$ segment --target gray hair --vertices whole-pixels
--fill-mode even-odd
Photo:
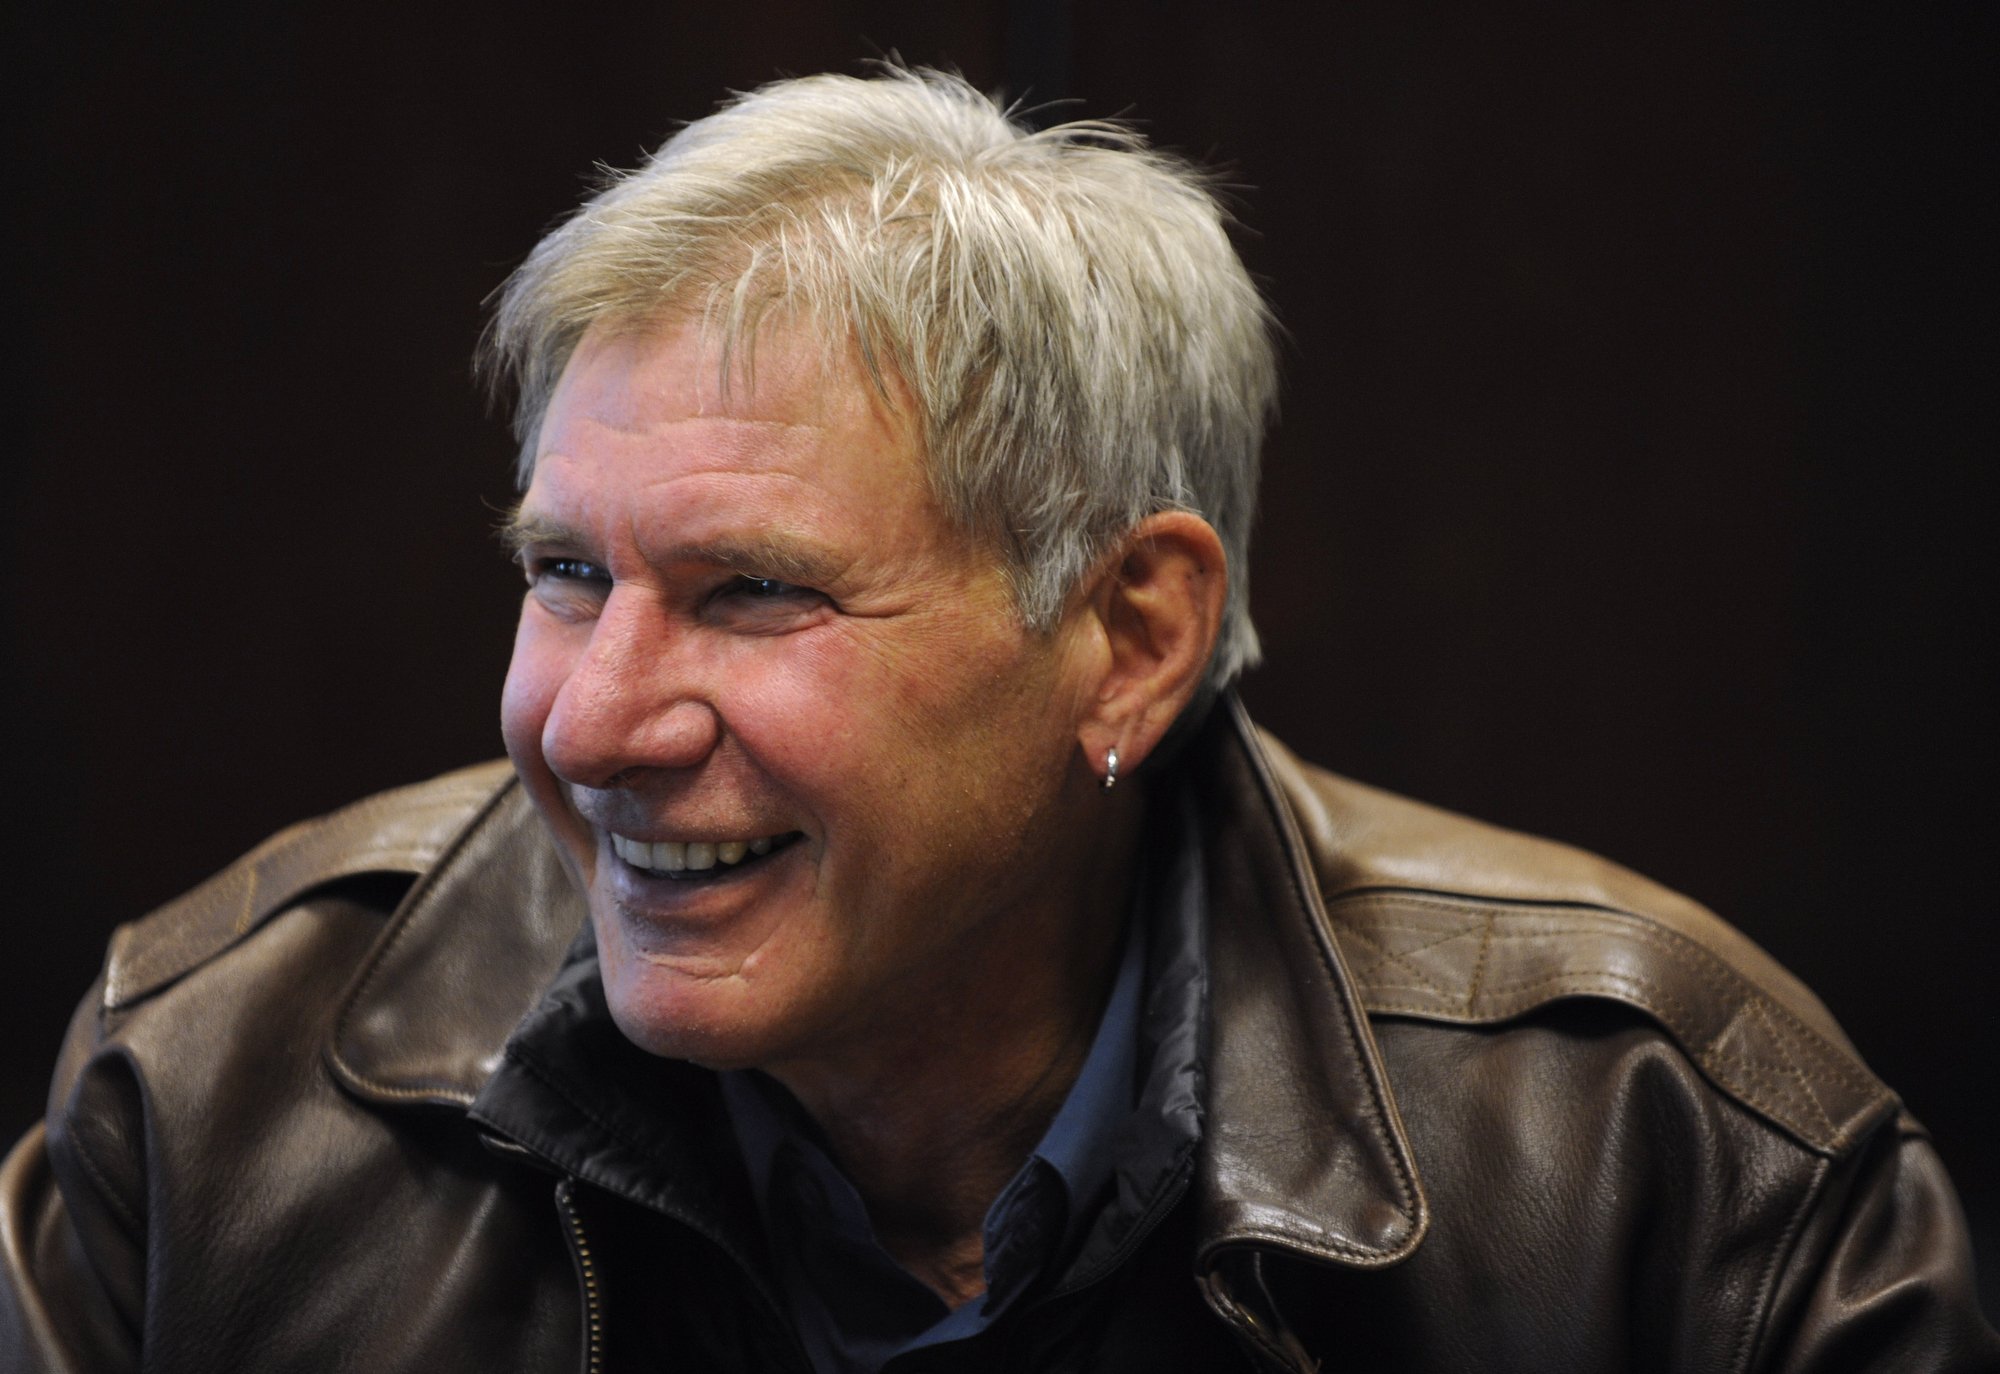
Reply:
[[[1262,439],[1276,399],[1272,316],[1225,234],[1226,214],[1203,173],[1120,125],[1087,120],[1031,132],[954,74],[891,68],[871,80],[823,74],[765,85],[681,130],[640,168],[617,177],[540,242],[502,287],[481,351],[490,376],[514,383],[522,485],[532,476],[539,428],[562,367],[594,321],[698,318],[719,334],[724,370],[772,312],[799,317],[855,346],[878,387],[890,371],[914,402],[935,492],[948,516],[999,548],[1025,625],[1045,633],[1057,623],[1069,595],[1123,532],[1161,510],[1193,510],[1216,528],[1228,558],[1229,600],[1205,686],[1218,690],[1259,657],[1248,612],[1246,566]]]

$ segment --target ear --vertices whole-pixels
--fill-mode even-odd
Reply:
[[[1096,670],[1079,724],[1079,741],[1092,768],[1102,775],[1107,749],[1117,748],[1121,775],[1129,775],[1152,751],[1200,687],[1218,636],[1227,589],[1226,559],[1218,536],[1206,521],[1190,512],[1157,513],[1136,525],[1107,553],[1086,593],[1088,611],[1101,638]]]

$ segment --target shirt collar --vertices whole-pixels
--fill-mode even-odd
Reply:
[[[1079,1075],[1031,1157],[995,1199],[983,1222],[990,1286],[1008,1276],[996,1273],[990,1257],[1006,1251],[1008,1221],[1021,1219],[1024,1208],[1049,1209],[1062,1220],[1060,1251],[1072,1248],[1101,1191],[1111,1179],[1118,1134],[1138,1095],[1138,1040],[1148,938],[1144,921],[1128,924],[1108,1001]],[[770,1222],[772,1191],[787,1168],[838,1173],[805,1113],[778,1084],[754,1070],[722,1073],[723,1094],[760,1207]],[[819,1224],[852,1230],[855,1216],[840,1190],[831,1190]],[[1047,1254],[1017,1255],[1039,1268]]]
[[[1150,921],[1136,918],[1129,920],[1113,986],[1092,1045],[1077,1078],[1031,1158],[1047,1165],[1061,1185],[1061,1209],[1064,1219],[1059,1250],[1065,1254],[1074,1248],[1102,1190],[1111,1180],[1123,1125],[1137,1104],[1139,1086],[1138,1042]],[[1026,1168],[996,1199],[985,1220],[985,1238],[989,1254],[995,1250],[1015,1190],[1033,1175]],[[1052,1256],[1037,1256],[1037,1266]]]
[[[1111,1179],[1119,1130],[1137,1100],[1139,1027],[1147,941],[1144,923],[1133,921],[1125,934],[1110,996],[1079,1075],[1031,1157],[995,1199],[983,1222],[989,1288],[1012,1278],[993,1257],[1006,1254],[1013,1263],[1042,1267],[1054,1228],[1047,1226],[1033,1254],[1009,1245],[1009,1222],[1022,1222],[1029,1210],[1061,1223],[1059,1252],[1074,1246],[1100,1192]],[[784,1224],[773,1220],[772,1193],[785,1169],[808,1169],[821,1178],[838,1174],[809,1118],[783,1088],[764,1075],[748,1070],[721,1074],[723,1095],[766,1226]],[[814,1223],[842,1231],[850,1243],[866,1234],[865,1216],[845,1205],[848,1190],[820,1188],[814,1193],[826,1200]]]

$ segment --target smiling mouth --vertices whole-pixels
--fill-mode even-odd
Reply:
[[[707,881],[728,876],[754,866],[803,837],[799,831],[753,839],[710,842],[642,841],[610,832],[611,846],[620,860],[647,876],[682,881]]]

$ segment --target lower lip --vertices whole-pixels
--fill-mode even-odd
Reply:
[[[591,903],[596,920],[613,922],[617,941],[641,958],[677,964],[690,959],[722,958],[726,964],[761,941],[789,906],[783,895],[794,888],[802,872],[792,852],[804,853],[804,846],[795,840],[749,864],[703,871],[694,879],[637,868],[606,850]],[[611,929],[599,926],[599,940],[612,938]]]
[[[606,847],[605,855],[612,873],[620,884],[645,893],[654,900],[692,897],[696,894],[733,885],[737,882],[754,878],[768,869],[803,838],[797,831],[779,840],[766,854],[748,856],[733,865],[719,860],[709,868],[674,871],[654,870],[633,865]]]

